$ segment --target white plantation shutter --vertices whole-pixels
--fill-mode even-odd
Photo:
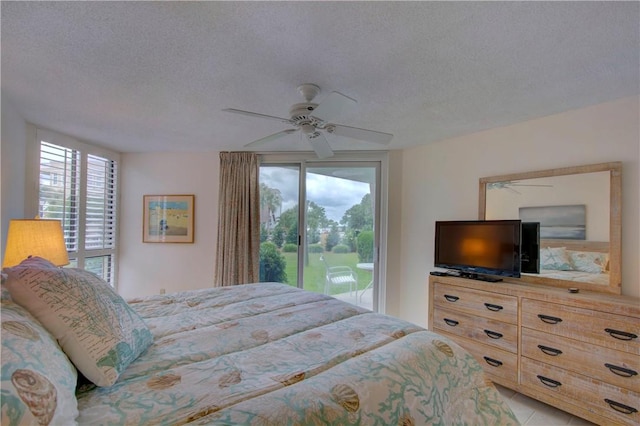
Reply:
[[[113,256],[110,252],[115,248],[116,240],[116,171],[117,165],[115,161],[92,155],[87,155],[87,162],[85,229],[85,250],[87,256],[84,267],[109,282],[113,282]],[[90,256],[94,253],[97,255],[97,251],[101,251],[103,256]]]
[[[44,218],[61,220],[71,266],[86,269],[96,274],[112,285],[115,285],[115,266],[117,243],[117,161],[109,155],[93,154],[99,149],[74,141],[66,143],[56,144],[39,137],[39,216]],[[50,134],[43,131],[44,135]]]
[[[116,162],[111,160],[88,154],[87,167],[87,198],[86,205],[85,250],[113,248],[115,244],[115,221],[116,201],[115,197],[116,179]]]
[[[47,219],[57,219],[62,221],[66,245],[69,252],[76,252],[78,245],[78,221],[80,190],[79,182],[80,174],[80,152],[45,142],[41,142],[40,158],[39,197],[39,217]]]

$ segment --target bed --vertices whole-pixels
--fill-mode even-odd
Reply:
[[[2,424],[186,424],[262,425],[285,424],[461,424],[514,425],[519,423],[473,357],[455,343],[411,323],[357,307],[327,296],[305,291],[279,283],[259,283],[152,296],[124,302],[107,284],[84,270],[54,268],[35,262],[11,268],[2,288]]]

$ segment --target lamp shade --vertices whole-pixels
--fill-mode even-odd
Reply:
[[[10,221],[7,237],[7,241],[3,263],[3,268],[17,265],[30,256],[37,256],[45,259],[58,266],[68,265],[69,263],[62,227],[60,220],[38,219],[14,219]]]

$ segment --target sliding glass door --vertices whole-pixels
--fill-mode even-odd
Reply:
[[[351,303],[371,309],[377,306],[377,272],[379,231],[378,227],[380,163],[373,161],[363,162],[322,162],[287,164],[262,164],[260,175],[261,203],[261,281],[279,281],[311,291],[328,294]]]
[[[301,239],[299,233],[300,209],[300,165],[290,164],[292,165],[261,165],[260,170],[260,252],[260,282],[273,281],[287,283],[293,286],[298,286],[299,247]]]
[[[374,229],[376,221],[375,209],[377,168],[375,164],[343,163],[325,164],[306,167],[305,179],[306,195],[306,222],[304,276],[303,289],[324,293],[371,309],[373,305],[373,275],[375,256]]]

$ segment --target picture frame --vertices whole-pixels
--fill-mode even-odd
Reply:
[[[194,195],[143,195],[143,243],[194,243]]]
[[[540,239],[547,239],[586,240],[586,205],[555,205],[551,206],[519,207],[519,218],[524,222],[540,222]]]

